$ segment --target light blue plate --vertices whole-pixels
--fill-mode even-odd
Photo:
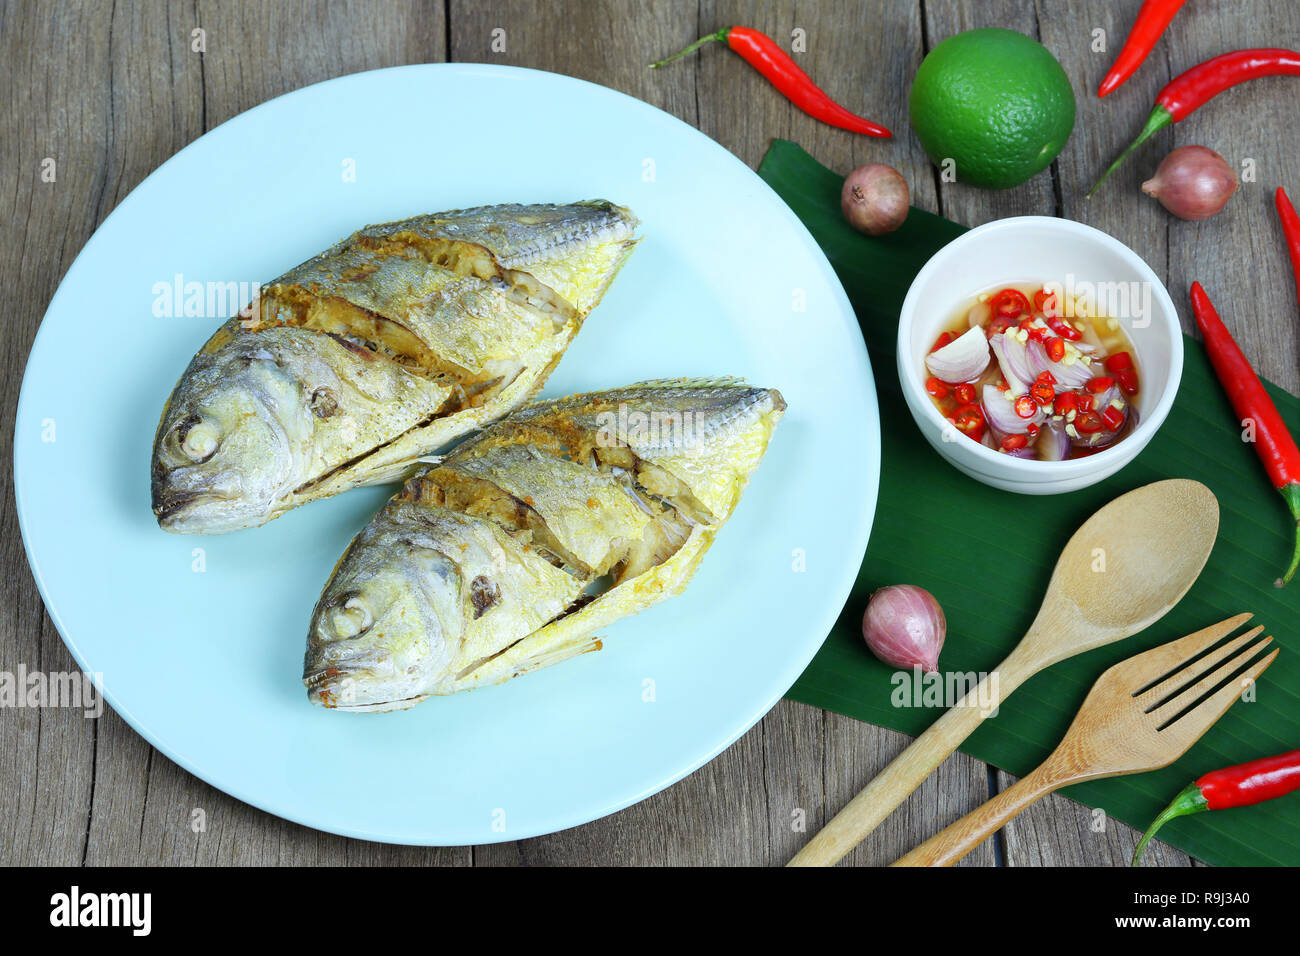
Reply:
[[[51,302],[28,362],[17,415],[15,453],[17,507],[28,556],[48,610],[80,667],[101,677],[105,698],[142,736],[182,767],[253,806],[324,831],[399,844],[456,845],[519,839],[581,824],[639,801],[695,770],[732,743],[771,708],[812,658],[841,608],[864,553],[876,500],[880,451],[877,408],[866,352],[849,302],[823,255],[784,203],[740,161],[695,129],[638,100],[573,78],[507,67],[456,64],[401,67],[343,77],[288,94],[242,114],[183,149],[130,194],[87,243]],[[340,714],[311,706],[299,681],[308,615],[339,554],[392,490],[367,488],[301,508],[263,528],[210,538],[160,532],[150,511],[148,469],[153,433],[164,401],[189,359],[233,307],[202,317],[158,316],[173,283],[266,281],[362,225],[443,209],[504,201],[563,201],[606,197],[635,209],[645,238],[548,383],[545,395],[617,386],[648,378],[732,374],[781,389],[790,407],[742,502],[684,595],[608,628],[605,650],[505,684],[383,715]]]

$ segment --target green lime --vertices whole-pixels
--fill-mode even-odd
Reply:
[[[951,169],[958,181],[989,188],[1008,188],[1023,183],[1049,165],[1069,139],[1075,120],[1075,99],[1067,75],[1055,57],[1037,41],[1013,30],[989,28],[972,30],[945,39],[927,54],[917,73],[908,98],[911,123],[925,151],[941,170]]]

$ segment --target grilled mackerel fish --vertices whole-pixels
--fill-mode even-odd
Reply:
[[[786,406],[780,394],[733,379],[658,381],[531,404],[466,441],[408,483],[352,541],[323,590],[310,623],[303,676],[310,700],[325,707],[360,711],[404,710],[425,698],[495,684],[601,646],[595,631],[682,591],[721,526],[730,517]]]
[[[151,480],[153,511],[164,530],[185,533],[221,533],[263,524],[295,506],[363,485],[392,481],[410,473],[409,462],[519,407],[540,388],[634,246],[637,221],[630,211],[604,200],[561,205],[501,205],[432,214],[363,229],[270,283],[247,318],[234,317],[219,329],[189,364],[163,411],[154,443]]]

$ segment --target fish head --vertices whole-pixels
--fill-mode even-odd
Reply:
[[[302,397],[298,378],[270,349],[237,342],[215,355],[199,354],[165,407],[155,440],[151,472],[152,508],[162,529],[180,533],[220,533],[258,525],[274,517],[276,504],[293,485],[303,436],[310,434],[310,411]]]
[[[406,536],[394,534],[383,514],[353,542],[318,602],[310,623],[303,677],[311,702],[333,709],[365,711],[403,710],[420,701],[447,675],[461,632],[460,578],[456,564],[444,555]]]

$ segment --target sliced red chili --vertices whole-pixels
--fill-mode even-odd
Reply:
[[[1107,406],[1101,417],[1108,430],[1113,431],[1118,431],[1123,426],[1125,419],[1123,413],[1112,406]]]
[[[985,420],[981,409],[976,405],[963,405],[957,409],[953,420],[956,427],[965,434],[977,441],[981,439],[985,428]]]
[[[957,402],[963,405],[971,404],[975,401],[976,395],[975,386],[966,382],[955,387],[953,391],[954,396]]]
[[[930,377],[925,384],[926,391],[933,397],[941,399],[945,397],[949,394],[949,388],[946,384],[936,377]]]
[[[1050,371],[1045,370],[1037,376],[1036,381],[1038,383],[1051,385],[1055,385],[1057,381]]]
[[[1031,439],[1037,436],[1039,430],[1039,426],[1031,423],[1026,428],[1026,433]]]
[[[1116,381],[1114,377],[1108,376],[1097,376],[1090,379],[1086,382],[1084,387],[1090,392],[1094,394],[1101,394],[1114,386]]]
[[[1126,351],[1121,351],[1108,356],[1104,361],[1104,365],[1107,370],[1113,372],[1118,372],[1122,370],[1131,369],[1133,364],[1130,353]]]
[[[930,350],[932,353],[944,347],[952,342],[957,337],[954,332],[948,331],[943,333],[937,338],[935,343]]]
[[[1091,410],[1080,413],[1076,418],[1073,423],[1077,431],[1081,434],[1093,434],[1101,431],[1104,426],[1103,417],[1096,412]]]
[[[1024,435],[1012,434],[1004,437],[1000,444],[1002,449],[1006,451],[1010,451],[1024,448],[1028,443],[1028,438]]]
[[[1062,393],[1056,396],[1054,407],[1055,414],[1063,416],[1072,411],[1077,411],[1079,406],[1079,395],[1075,392],[1071,391]]]
[[[1001,335],[1014,324],[1010,319],[1002,317],[996,317],[991,320],[986,328],[986,333],[990,338],[996,335]]]
[[[1046,339],[1045,344],[1045,349],[1049,359],[1054,362],[1060,362],[1064,356],[1065,352],[1065,343],[1063,339],[1059,337],[1051,337]]]
[[[1072,324],[1062,317],[1048,315],[1045,319],[1050,328],[1059,336],[1067,340],[1073,341],[1077,341],[1082,338],[1082,334]]]
[[[989,304],[994,314],[1013,319],[1030,311],[1030,304],[1028,298],[1017,289],[1007,288],[999,291],[989,300]]]
[[[1008,391],[1010,387],[1005,377],[1002,377],[996,385],[997,390],[1003,392]]]
[[[1030,393],[1037,403],[1045,406],[1053,403],[1055,396],[1055,390],[1052,385],[1040,381],[1034,384],[1030,389]]]
[[[1128,395],[1135,395],[1139,390],[1139,386],[1137,374],[1134,369],[1122,369],[1115,373],[1115,377],[1122,391]]]
[[[1090,411],[1094,408],[1095,396],[1092,394],[1084,392],[1082,393],[1077,393],[1077,406],[1079,411]]]
[[[1022,418],[1027,419],[1033,418],[1037,414],[1038,408],[1037,403],[1034,398],[1027,394],[1018,397],[1014,403],[1014,409],[1017,415]]]
[[[1060,316],[1059,301],[1057,294],[1041,288],[1034,295],[1033,301],[1035,310],[1047,316]]]

